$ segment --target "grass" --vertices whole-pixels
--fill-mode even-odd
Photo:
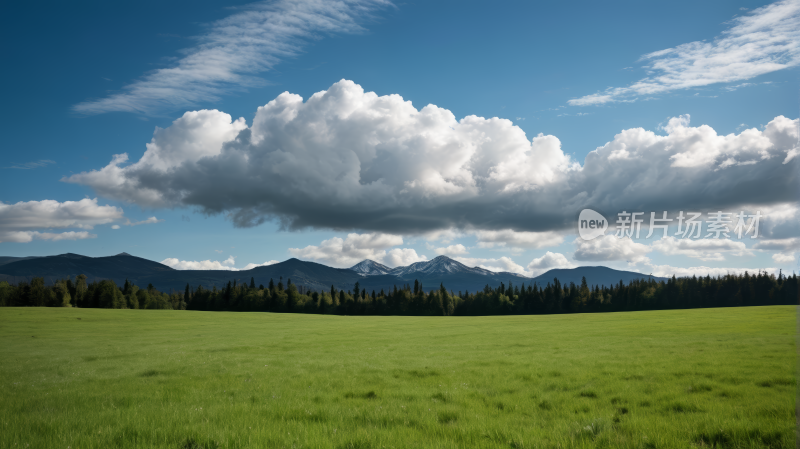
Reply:
[[[485,317],[348,317],[255,313],[28,308],[0,308],[0,448],[426,448],[500,447],[505,448],[793,448],[795,425],[796,309],[791,306],[545,316]]]

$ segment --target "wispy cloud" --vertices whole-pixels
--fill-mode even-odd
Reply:
[[[724,89],[731,92],[739,89],[745,87],[753,86],[761,84],[772,84],[771,80],[766,82],[760,83],[751,83],[747,82],[735,85],[727,86]]]
[[[119,92],[106,97],[77,104],[72,109],[81,114],[98,114],[116,111],[132,112],[147,115],[160,111],[188,107],[203,101],[217,101],[221,95],[265,83],[256,74],[269,70],[284,59],[299,54],[308,41],[334,34],[350,34],[365,31],[360,23],[370,18],[378,9],[391,5],[390,0],[344,0],[333,2],[318,0],[282,0],[275,2],[261,2],[248,5],[239,12],[212,24],[208,34],[198,37],[199,45],[183,50],[183,56],[173,66],[155,70],[126,86]]]
[[[55,161],[51,160],[40,160],[36,161],[18,164],[14,164],[10,166],[2,167],[8,169],[21,169],[26,170],[38,168],[46,166],[51,164],[55,164]]]
[[[154,215],[153,217],[149,217],[148,219],[136,222],[131,222],[129,219],[125,224],[125,225],[130,226],[136,226],[146,224],[152,224],[159,223],[165,221],[162,219],[157,219]]]
[[[645,67],[651,75],[625,87],[616,87],[568,101],[568,105],[577,106],[597,105],[612,102],[629,101],[640,96],[666,93],[671,91],[720,83],[726,83],[746,80],[768,73],[800,65],[800,0],[784,0],[754,10],[747,15],[733,19],[732,26],[712,42],[696,41],[644,55],[641,60],[649,62]]]
[[[148,218],[148,219],[136,222],[133,222],[127,218],[125,223],[122,223],[122,225],[127,226],[137,226],[145,224],[154,224],[159,223],[164,221],[164,219],[158,219],[154,216]],[[112,229],[121,229],[120,225],[112,225]]]

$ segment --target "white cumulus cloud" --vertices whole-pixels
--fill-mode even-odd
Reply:
[[[233,266],[235,262],[235,256],[229,256],[229,258],[221,262],[208,260],[198,261],[190,261],[180,260],[176,258],[168,258],[161,261],[161,263],[177,270],[214,270],[237,271],[239,270]]]
[[[753,255],[746,247],[745,242],[726,239],[698,239],[694,240],[685,238],[677,239],[671,236],[667,236],[652,243],[652,248],[666,255],[681,255],[706,261],[721,261],[725,260],[724,253],[729,253],[736,256],[749,255]]]
[[[441,247],[434,250],[437,255],[444,255],[449,256],[464,255],[469,253],[468,249],[462,244],[457,244],[453,245],[450,245],[446,247]]]
[[[157,129],[142,159],[127,166],[128,155],[116,155],[107,167],[70,176],[63,181],[89,185],[102,195],[148,207],[196,207],[206,214],[226,214],[236,226],[246,227],[277,219],[287,229],[320,228],[448,238],[458,233],[476,233],[480,245],[538,248],[558,244],[562,238],[558,232],[574,227],[577,212],[588,207],[609,217],[634,205],[646,211],[717,210],[797,204],[796,194],[800,157],[784,163],[798,141],[798,122],[779,115],[760,130],[754,128],[723,136],[707,125],[690,126],[688,115],[670,120],[663,136],[640,128],[623,130],[612,140],[588,154],[582,167],[565,152],[556,136],[537,135],[530,139],[509,120],[468,116],[458,121],[450,111],[430,104],[419,110],[398,95],[378,96],[345,79],[304,101],[301,97],[286,92],[258,109],[252,127],[220,111],[198,111],[185,114],[166,129]]]
[[[426,261],[427,257],[423,255],[418,255],[414,249],[408,248],[393,248],[387,252],[382,261],[376,260],[390,267],[407,266],[413,263]]]
[[[402,248],[394,248],[387,252],[386,249],[403,244],[403,236],[379,233],[349,233],[346,238],[336,237],[322,241],[320,245],[309,245],[304,248],[289,248],[289,252],[294,256],[301,259],[309,259],[339,267],[350,267],[365,259],[370,259],[391,266],[399,266],[419,261],[428,260],[423,256],[419,256],[414,249]]]
[[[574,260],[595,262],[608,261],[626,261],[630,263],[635,263],[644,262],[649,260],[645,255],[653,250],[650,246],[635,242],[628,237],[618,238],[612,235],[605,235],[591,240],[575,239],[576,250],[573,256]]]
[[[795,261],[796,259],[795,255],[792,253],[777,253],[772,255],[772,259],[777,263],[791,263]]]
[[[210,260],[194,261],[181,260],[177,258],[168,258],[161,261],[161,263],[177,270],[210,270],[233,271],[240,271],[249,270],[257,267],[266,266],[278,263],[280,262],[276,260],[270,260],[263,263],[249,263],[242,268],[235,268],[235,256],[229,256],[229,258],[223,261]]]
[[[555,253],[548,251],[545,255],[534,259],[527,265],[527,269],[530,276],[534,277],[544,273],[551,269],[564,268],[573,268],[576,266],[568,260],[562,253]]]
[[[29,242],[35,239],[55,241],[95,238],[97,236],[84,231],[72,231],[57,233],[42,231],[53,229],[74,228],[86,230],[92,230],[94,226],[111,223],[124,218],[122,209],[112,206],[107,206],[98,205],[97,199],[90,199],[86,198],[79,201],[70,201],[60,202],[53,200],[32,201],[7,204],[0,202],[0,242]]]

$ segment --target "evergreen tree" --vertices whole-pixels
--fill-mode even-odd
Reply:
[[[75,289],[76,290],[75,303],[76,305],[83,306],[82,302],[86,293],[87,289],[87,282],[86,284],[87,277],[83,274],[77,275]]]

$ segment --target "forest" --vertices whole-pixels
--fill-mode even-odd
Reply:
[[[793,305],[799,303],[797,275],[785,276],[781,272],[777,276],[761,272],[752,275],[747,272],[741,275],[730,274],[717,277],[672,278],[667,281],[641,280],[609,286],[589,286],[584,278],[581,284],[562,284],[557,278],[543,286],[536,283],[531,284],[487,286],[479,292],[451,292],[443,285],[426,293],[418,281],[411,285],[396,286],[390,291],[368,292],[356,282],[351,290],[310,291],[287,280],[270,281],[268,286],[256,286],[252,277],[249,284],[229,282],[223,289],[187,286],[183,292],[162,293],[153,287],[141,288],[127,281],[121,289],[110,279],[87,284],[84,274],[46,286],[43,277],[14,285],[0,281],[0,306],[26,306],[223,311],[253,311],[353,315],[399,315],[422,316],[540,314],[574,313],[776,305]]]

